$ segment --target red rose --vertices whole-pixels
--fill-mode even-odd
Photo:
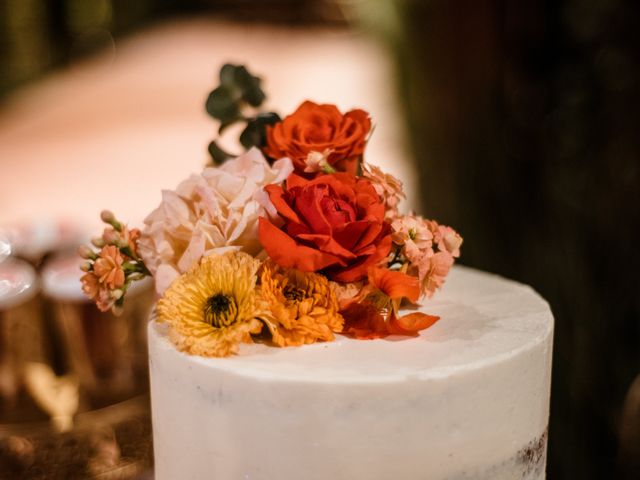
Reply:
[[[260,218],[259,237],[264,248],[274,262],[285,268],[294,268],[307,272],[323,271],[330,279],[342,282],[353,282],[366,277],[368,269],[377,265],[388,256],[391,246],[390,228],[384,219],[384,205],[369,180],[346,173],[338,173],[330,175],[321,175],[310,181],[294,174],[288,177],[286,190],[276,184],[265,187],[273,204],[285,222],[281,230],[265,218]]]
[[[358,162],[364,150],[366,137],[371,128],[371,123],[368,113],[359,109],[352,110],[343,115],[334,105],[326,104],[319,105],[310,101],[304,101],[294,113],[288,116],[281,122],[267,128],[267,144],[264,150],[267,155],[276,159],[287,157],[291,159],[297,171],[302,173],[305,169],[308,156],[311,152],[327,153],[327,163],[337,170],[356,174]]]

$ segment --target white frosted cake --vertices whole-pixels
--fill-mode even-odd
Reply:
[[[264,109],[260,77],[250,73],[244,65],[224,64],[220,70],[220,83],[208,96],[205,109],[219,124],[218,132],[241,131],[237,142],[245,150],[237,154],[223,150],[215,138],[208,146],[213,162],[162,194],[161,204],[146,217],[143,229],[131,228],[107,209],[100,214],[106,228],[80,249],[83,291],[101,310],[121,314],[127,293],[135,282],[153,276],[158,300],[148,330],[156,480],[369,480],[544,479],[545,473],[553,320],[548,304],[527,286],[474,270],[452,267],[461,254],[463,237],[452,227],[409,211],[402,204],[406,197],[401,180],[368,161],[364,154],[375,124],[368,112],[357,107],[344,112],[334,104],[305,100],[288,116]],[[226,128],[239,122],[245,130]]]
[[[432,327],[411,338],[390,337],[366,341],[339,336],[336,341],[293,348],[274,348],[259,344],[243,345],[238,356],[226,358],[207,358],[181,353],[168,339],[163,325],[149,322],[149,345],[156,479],[276,480],[507,479],[545,479],[546,437],[549,406],[553,320],[548,304],[527,286],[467,268],[454,267],[444,290],[422,308],[442,318]]]

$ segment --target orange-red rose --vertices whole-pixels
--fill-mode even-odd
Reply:
[[[309,272],[321,271],[332,280],[340,282],[353,282],[366,277],[369,268],[377,265],[388,256],[391,246],[390,227],[384,219],[385,207],[369,180],[346,173],[338,173],[330,175],[321,175],[310,181],[295,174],[288,176],[286,190],[276,184],[265,187],[273,204],[284,221],[284,226],[280,229],[264,218],[260,218],[259,237],[264,248],[274,262],[283,267]]]
[[[368,113],[359,109],[352,110],[343,115],[334,105],[326,104],[319,104],[309,101],[304,101],[294,113],[288,116],[281,122],[267,128],[267,144],[264,150],[268,156],[278,159],[286,156],[291,159],[297,171],[301,172],[305,171],[309,154],[315,152],[322,154],[327,153],[327,163],[338,171],[344,171],[355,174],[357,166],[365,147],[365,140],[371,128],[371,123]]]

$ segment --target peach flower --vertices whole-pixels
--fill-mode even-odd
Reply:
[[[137,255],[137,242],[142,232],[136,228],[130,229],[123,224],[120,232],[110,226],[105,228],[102,235],[102,240],[108,245],[114,245],[122,247],[128,247],[133,255]]]
[[[214,253],[222,254],[228,251],[243,251],[255,257],[261,255],[263,250],[258,237],[258,217],[267,217],[274,223],[282,222],[263,187],[270,184],[278,184],[284,181],[294,169],[288,158],[279,159],[271,167],[258,149],[253,148],[246,153],[216,168],[210,167],[184,181],[174,190],[162,191],[162,203],[145,219],[145,226],[138,242],[138,250],[146,266],[155,277],[157,293],[161,294],[181,273],[185,273],[204,256]]]
[[[123,261],[123,257],[117,247],[113,245],[108,245],[103,247],[94,263],[93,271],[98,279],[99,283],[105,286],[110,290],[121,288],[124,284],[125,278],[125,274],[122,268]]]
[[[98,276],[92,272],[87,272],[81,277],[82,289],[86,296],[95,302],[100,311],[105,312],[109,310],[114,306],[116,299],[111,294],[110,290],[105,285],[100,283]]]
[[[413,263],[420,263],[424,257],[429,257],[433,255],[433,234],[428,224],[420,217],[413,215],[405,215],[394,219],[391,224],[392,230],[392,239],[395,244],[401,246],[403,254]]]
[[[437,289],[441,288],[454,262],[453,256],[448,251],[439,251],[432,256],[424,259],[417,265],[418,277],[421,283],[422,290],[422,294],[431,297]]]
[[[392,218],[396,216],[398,212],[398,205],[402,199],[406,198],[401,181],[392,175],[384,172],[376,166],[363,162],[362,165],[363,176],[370,180],[379,196],[383,199],[386,209],[385,217]]]
[[[456,258],[460,256],[460,248],[463,242],[462,237],[452,228],[448,226],[440,225],[433,221],[428,222],[428,223],[434,237],[434,241],[438,246],[439,249],[449,252],[452,256]]]
[[[96,298],[100,289],[100,284],[96,275],[92,272],[86,272],[81,278],[82,285],[82,289],[86,296],[92,299]]]
[[[407,261],[406,268],[407,273],[418,277],[421,287],[421,294],[430,298],[444,283],[446,277],[454,262],[454,258],[459,257],[463,238],[451,227],[440,225],[436,221],[426,220],[421,217],[413,215],[405,215],[394,219],[391,224],[392,230],[392,240],[399,248],[401,253]]]

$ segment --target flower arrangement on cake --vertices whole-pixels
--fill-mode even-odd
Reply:
[[[238,141],[246,150],[237,156],[227,152],[214,140],[209,147],[213,163],[179,184],[175,190],[163,191],[161,204],[146,218],[143,229],[129,228],[108,211],[101,212],[107,226],[102,235],[78,250],[83,259],[83,291],[104,311],[120,312],[130,283],[153,275],[158,296],[156,319],[169,325],[170,338],[180,350],[196,355],[222,357],[238,352],[238,345],[259,339],[280,348],[334,340],[336,332],[364,340],[394,335],[413,336],[437,321],[438,317],[417,311],[401,315],[400,304],[415,304],[432,296],[443,284],[463,241],[455,230],[412,213],[402,214],[397,207],[405,197],[401,181],[364,160],[366,146],[373,127],[368,113],[357,108],[342,114],[336,106],[305,101],[286,118],[260,109],[266,97],[259,78],[250,74],[244,66],[224,65],[220,73],[220,85],[208,95],[207,112],[220,122],[219,134],[235,123],[245,124]]]

